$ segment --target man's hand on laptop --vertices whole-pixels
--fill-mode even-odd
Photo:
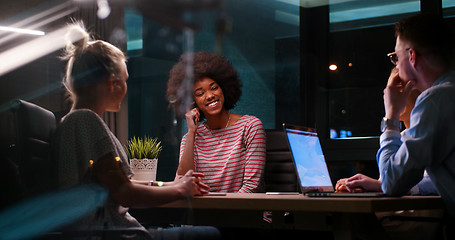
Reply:
[[[344,178],[339,180],[338,180],[335,187],[335,192],[338,193],[355,192],[363,192],[363,189],[361,188],[351,189],[346,186],[346,182],[348,178]]]
[[[357,174],[349,178],[344,178],[337,181],[335,189],[336,192],[382,192],[381,187],[381,182],[378,180],[369,177],[362,174]]]

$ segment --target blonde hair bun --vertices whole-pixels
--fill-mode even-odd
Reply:
[[[90,35],[87,32],[82,22],[75,22],[70,25],[67,33],[65,37],[66,41],[66,46],[65,53],[63,58],[68,59],[72,57],[73,56],[78,56],[82,54],[89,44],[90,39]]]

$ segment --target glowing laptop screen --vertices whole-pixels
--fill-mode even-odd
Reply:
[[[285,127],[286,132],[289,143],[302,189],[302,190],[317,187],[326,188],[328,187],[333,189],[332,184],[321,146],[316,130],[310,128],[300,129]]]

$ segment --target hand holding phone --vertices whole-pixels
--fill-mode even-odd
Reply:
[[[195,131],[197,127],[199,124],[199,119],[200,115],[199,110],[197,107],[195,107],[191,109],[185,114],[185,116],[187,123],[189,132],[191,130]]]

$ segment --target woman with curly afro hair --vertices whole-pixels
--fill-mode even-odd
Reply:
[[[237,114],[228,111],[234,108],[242,93],[241,89],[242,85],[237,72],[229,61],[222,56],[207,52],[200,52],[193,54],[183,54],[171,70],[168,83],[167,96],[176,109],[177,114],[184,115],[189,130],[182,138],[180,149],[179,165],[177,171],[179,177],[189,170],[193,170],[202,173],[204,183],[210,186],[210,192],[257,192],[262,190],[263,175],[265,163],[265,132],[261,121],[254,116]],[[186,106],[184,98],[191,94],[193,106]]]

